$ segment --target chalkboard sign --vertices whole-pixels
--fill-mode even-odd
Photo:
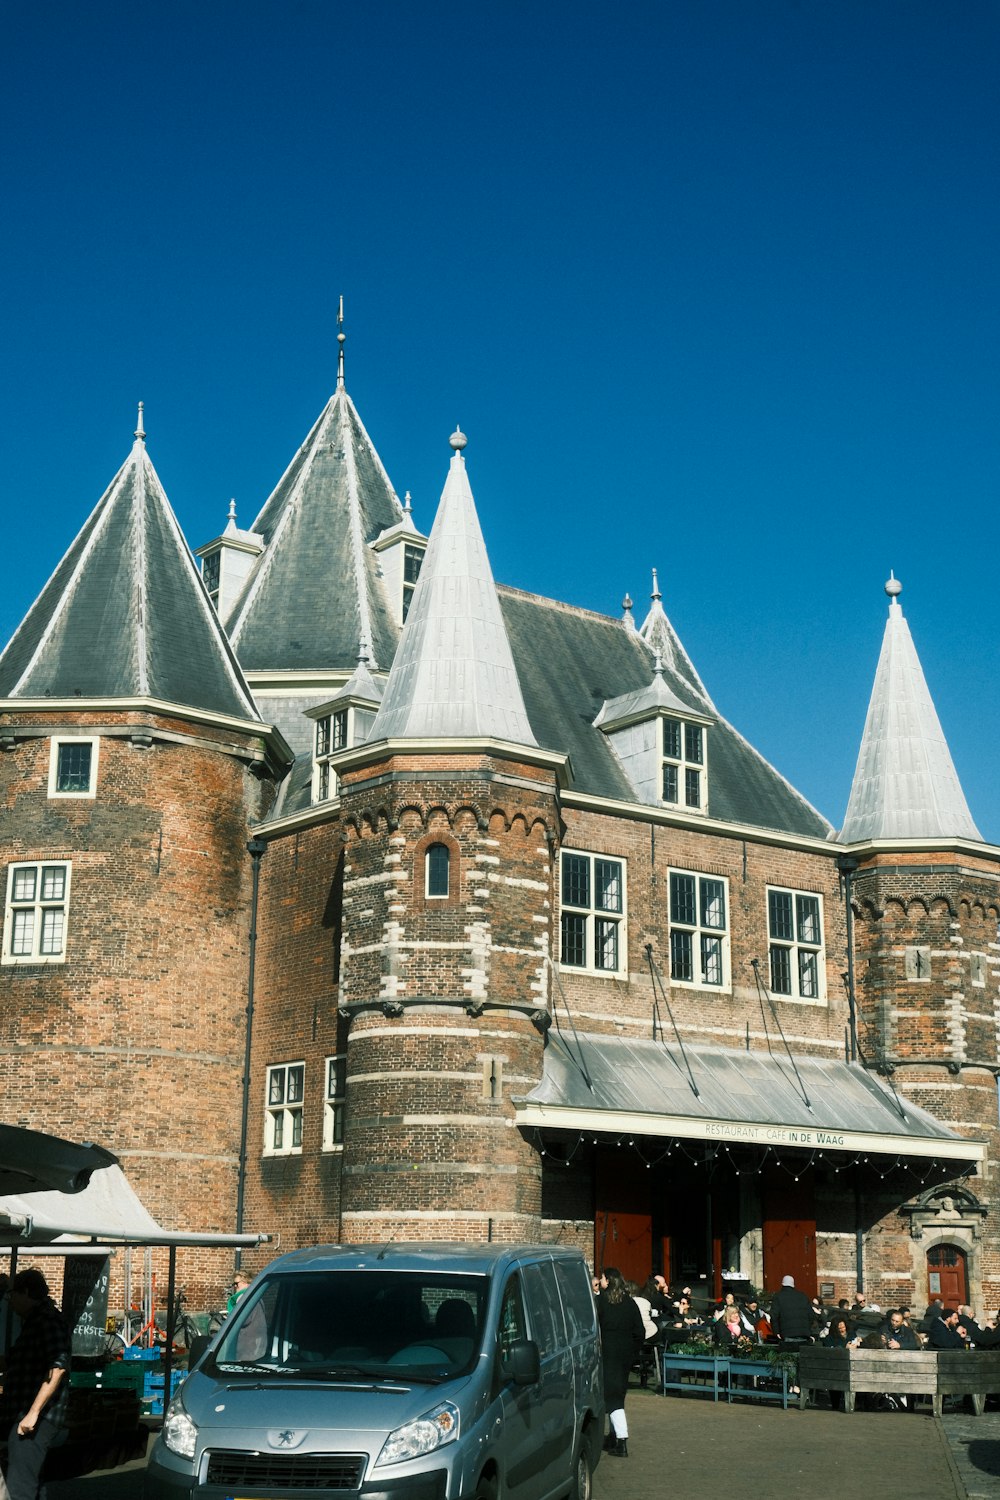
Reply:
[[[95,1355],[101,1353],[106,1346],[105,1324],[107,1316],[110,1276],[110,1258],[93,1256],[66,1256],[62,1308],[66,1320],[72,1330],[72,1353],[79,1355]]]

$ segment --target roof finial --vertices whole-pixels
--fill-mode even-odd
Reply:
[[[897,599],[902,590],[902,585],[899,581],[895,579],[894,572],[890,569],[890,577],[883,587],[886,594],[890,599],[890,608],[894,605],[898,606]]]
[[[412,512],[411,492],[407,489],[404,496],[404,512],[409,516]]]
[[[144,443],[146,435],[144,428],[143,421],[144,403],[139,400],[138,407],[138,414],[137,427],[134,433],[134,438],[139,441]]]
[[[357,658],[358,664],[369,662],[370,652],[369,644],[363,632],[359,637],[358,656]]]
[[[465,434],[462,433],[460,428],[457,424],[455,431],[451,436],[449,440],[450,445],[457,455],[461,453],[467,445],[468,440]]]
[[[651,599],[655,601],[663,599],[659,589],[657,574],[657,570],[654,566],[652,570],[652,588]]]
[[[229,506],[227,520],[230,522],[235,524],[236,518],[236,504],[234,496],[229,502]]]
[[[344,345],[347,340],[343,330],[344,314],[344,301],[342,293],[339,298],[338,322],[338,330],[337,339],[339,347],[338,356],[338,377],[337,382],[338,388],[344,388],[345,384],[344,367]]]
[[[654,662],[654,676],[663,676],[663,662],[661,654],[657,651]]]
[[[632,616],[633,600],[627,591],[622,602],[623,620],[626,625],[634,628],[634,621]]]

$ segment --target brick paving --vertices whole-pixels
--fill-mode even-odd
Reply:
[[[988,1412],[979,1418],[963,1414],[947,1415],[940,1423],[924,1411],[908,1414],[841,1414],[824,1409],[788,1410],[741,1401],[728,1405],[693,1397],[660,1397],[651,1392],[631,1390],[626,1407],[631,1430],[629,1459],[603,1458],[594,1477],[595,1500],[757,1500],[774,1494],[784,1500],[963,1500],[996,1500],[1000,1492],[1000,1412]],[[49,1500],[142,1500],[143,1462],[49,1485]]]

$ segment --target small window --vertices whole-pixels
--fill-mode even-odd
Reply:
[[[325,1151],[342,1147],[344,1135],[344,1114],[346,1090],[346,1055],[340,1054],[326,1059],[326,1080],[324,1110],[323,1144]]]
[[[423,559],[423,549],[404,543],[403,566],[402,621],[406,621],[418,577]]]
[[[727,883],[724,879],[704,876],[691,872],[672,870],[669,874],[670,973],[672,982],[716,989],[729,987],[729,938],[727,914]]]
[[[345,748],[349,745],[349,709],[343,709],[321,717],[315,722],[313,781],[313,801],[324,801],[337,794],[338,784],[336,774],[323,759],[332,753]]]
[[[8,870],[2,962],[8,964],[51,963],[65,961],[71,865],[67,862],[47,863],[22,863],[11,865]]]
[[[265,1136],[264,1153],[270,1155],[299,1153],[302,1149],[303,1106],[304,1090],[304,1062],[269,1067],[267,1071],[266,1097]]]
[[[768,890],[768,921],[771,989],[772,994],[819,1004],[823,998],[824,960],[821,896],[810,893],[772,888]]]
[[[563,851],[561,867],[561,962],[568,966],[588,969],[603,974],[624,972],[626,958],[624,944],[624,861],[601,856]]]
[[[446,844],[436,843],[428,847],[425,856],[425,894],[428,899],[443,899],[449,897],[450,887],[450,850]]]
[[[93,798],[96,793],[97,770],[99,739],[86,737],[53,738],[51,742],[48,795],[53,798]]]
[[[205,587],[212,599],[213,603],[217,602],[220,585],[221,563],[221,549],[202,557],[202,576]]]
[[[665,717],[662,722],[662,766],[661,799],[664,803],[684,806],[691,810],[704,810],[706,803],[704,776],[705,772],[706,732],[703,726]]]

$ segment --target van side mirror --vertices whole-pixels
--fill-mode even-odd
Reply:
[[[512,1346],[504,1366],[505,1373],[517,1386],[528,1386],[538,1383],[540,1376],[540,1358],[537,1344],[532,1339],[515,1342]]]

